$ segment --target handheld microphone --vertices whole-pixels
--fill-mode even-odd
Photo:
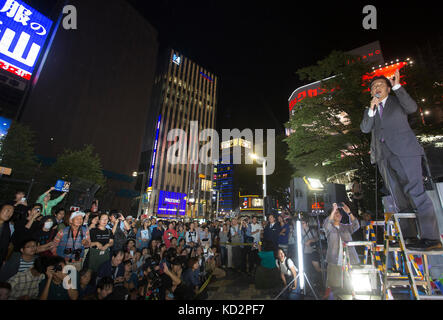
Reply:
[[[379,93],[377,93],[374,95],[377,99],[381,99],[379,98],[381,97]],[[377,107],[376,103],[374,106],[374,109],[378,108]]]

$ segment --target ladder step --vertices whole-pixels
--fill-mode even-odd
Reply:
[[[419,295],[420,300],[443,300],[443,295]]]
[[[416,218],[416,214],[414,213],[398,213],[394,214],[395,217],[400,218],[412,219]]]
[[[388,280],[387,282],[387,286],[389,287],[396,286],[410,286],[410,284],[409,280]],[[417,286],[427,286],[427,282],[422,280],[416,280],[415,282]]]
[[[406,254],[415,255],[443,255],[443,250],[429,251],[420,251],[410,250],[406,249],[405,252]]]

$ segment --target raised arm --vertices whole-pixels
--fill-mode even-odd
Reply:
[[[407,114],[411,114],[417,111],[418,107],[416,102],[412,99],[405,89],[400,85],[400,74],[399,69],[397,69],[394,76],[394,80],[390,80],[393,87],[392,90],[396,95],[398,99],[401,106],[405,112]]]

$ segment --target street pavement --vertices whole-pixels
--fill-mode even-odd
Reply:
[[[226,277],[210,282],[207,288],[208,296],[208,300],[271,300],[278,295],[281,290],[279,286],[275,289],[267,290],[259,290],[255,288],[254,277],[248,274],[239,272],[229,268],[225,269],[226,273]]]

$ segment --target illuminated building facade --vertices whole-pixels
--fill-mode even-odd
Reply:
[[[246,170],[255,170],[255,167],[247,164],[234,164],[234,156],[235,152],[239,152],[242,160],[248,157],[250,152],[252,152],[252,142],[239,138],[226,141],[221,142],[221,156],[218,163],[214,166],[213,185],[213,189],[219,191],[219,205],[218,203],[219,217],[229,213],[239,207],[239,197],[240,185],[244,185],[241,180],[240,174],[248,171]],[[213,209],[216,210],[217,195],[215,191],[213,194]],[[223,161],[223,159],[229,159],[229,161]],[[245,163],[244,160],[241,162]]]
[[[146,125],[147,128],[143,146],[139,171],[146,171],[146,191],[143,208],[148,215],[154,214],[163,218],[170,218],[176,215],[176,210],[166,206],[160,196],[165,192],[169,192],[169,199],[173,196],[181,201],[186,201],[186,210],[181,207],[178,211],[180,216],[186,215],[194,218],[203,217],[210,212],[211,204],[212,174],[213,169],[212,164],[205,165],[198,160],[198,154],[200,149],[205,142],[195,142],[203,129],[215,129],[215,120],[217,99],[218,77],[173,49],[169,49],[161,53],[154,84],[154,92],[152,102],[154,112],[148,117]],[[180,163],[174,164],[168,161],[168,150],[176,143],[181,146],[187,146],[183,151]],[[176,141],[168,141],[168,133],[174,129],[182,130],[180,135],[176,137]],[[177,203],[177,208],[182,205]]]

